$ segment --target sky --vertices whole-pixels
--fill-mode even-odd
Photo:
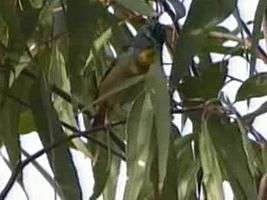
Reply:
[[[36,169],[30,164],[23,170],[24,181],[26,189],[31,200],[47,200],[54,199],[54,193],[53,189]],[[83,199],[88,199],[93,190],[93,185],[94,181],[92,178],[91,164],[89,159],[85,157],[82,153],[75,150],[72,150],[74,161],[77,168],[78,174],[83,192]],[[230,60],[229,69],[231,75],[242,80],[247,79],[248,67],[248,63],[243,59],[239,57],[235,57]],[[21,140],[22,146],[28,153],[32,154],[42,148],[42,145],[38,137],[37,133],[30,133],[32,134],[22,135]],[[239,0],[238,6],[239,5],[241,17],[246,21],[248,21],[253,19],[258,0]],[[267,97],[252,99],[249,109],[244,101],[235,105],[238,111],[242,114],[253,111],[259,107],[262,102],[267,100]],[[4,187],[11,173],[8,167],[2,158],[0,158],[0,190]],[[121,163],[121,173],[118,184],[116,200],[122,200],[125,183],[126,171],[125,163]],[[24,193],[19,185],[16,183],[8,195],[7,200],[22,200],[27,199]],[[241,84],[240,82],[232,81],[222,89],[229,97],[233,101],[236,93]],[[267,139],[267,133],[266,120],[267,114],[258,117],[255,121],[255,128],[264,134]],[[42,156],[36,160],[40,164],[45,168],[52,177],[52,171],[48,163],[46,156]],[[230,17],[221,24],[233,29],[238,25],[233,18],[234,17]],[[224,184],[226,200],[232,200],[233,197],[229,183],[225,182]],[[266,71],[266,65],[260,61],[256,64],[258,71]],[[189,120],[182,134],[187,134],[191,132],[191,126]],[[0,153],[7,158],[6,148],[2,147]],[[213,60],[220,59],[220,55],[213,54]],[[190,5],[191,0],[183,0],[186,6]],[[162,19],[164,23],[168,23],[168,19],[165,15]],[[179,124],[180,118],[176,116],[176,123]],[[167,55],[163,58],[169,61],[170,57]],[[265,43],[261,41],[263,49],[265,49]],[[167,73],[171,70],[166,67]],[[183,22],[184,18],[180,21]]]

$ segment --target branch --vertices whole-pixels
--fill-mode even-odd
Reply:
[[[249,37],[247,39],[243,39],[238,37],[235,35],[227,33],[224,33],[216,31],[211,31],[209,34],[210,37],[219,39],[228,40],[234,41],[239,43],[241,45],[246,49],[252,49],[252,44],[251,33],[250,33],[248,28],[247,27],[243,29],[247,31],[245,31]],[[267,56],[263,49],[258,45],[256,50],[256,54],[258,58],[262,59],[265,64],[267,64]],[[247,26],[246,25],[243,21],[243,26]]]
[[[100,131],[108,129],[106,128],[108,127],[112,127],[120,125],[125,123],[125,121],[115,123],[104,126],[101,126],[95,127],[85,131],[80,131],[62,121],[62,125],[66,128],[71,130],[79,134],[76,134],[70,135],[56,142],[55,142],[48,146],[38,151],[29,157],[22,161],[18,162],[18,163],[15,167],[6,185],[0,194],[0,200],[4,200],[7,195],[14,184],[17,178],[21,173],[24,168],[25,167],[34,160],[46,153],[47,153],[56,148],[66,143],[67,143],[73,139],[80,137],[84,137],[98,145],[106,150],[108,150],[108,149],[107,145],[100,141],[94,138],[89,134]],[[112,149],[110,151],[115,155],[122,159],[122,160],[126,160],[126,158],[121,154]]]
[[[59,96],[66,101],[71,104],[72,104],[72,96],[63,90],[59,88],[55,85],[51,85],[51,89],[55,94]],[[87,109],[85,108],[87,107],[80,102],[77,102],[79,110],[82,110],[82,112],[90,117],[92,117],[92,116],[91,112]],[[21,74],[26,76],[32,79],[37,79],[36,75],[28,70],[26,69],[24,69],[21,73]]]
[[[248,36],[248,40],[250,43],[250,49],[253,48],[252,46],[254,46],[255,49],[253,49],[257,51],[256,52],[257,57],[261,58],[263,60],[266,65],[267,61],[267,55],[265,51],[263,50],[259,44],[255,44],[255,42],[253,38],[253,36],[248,27],[247,28],[247,24],[243,21],[241,17],[240,16],[238,8],[237,11],[236,17],[238,21],[239,21],[241,25],[244,30],[244,31]]]
[[[223,97],[222,99],[221,97],[221,101],[227,105],[226,112],[230,112],[230,113],[235,115],[236,117],[235,121],[236,120],[238,125],[241,132],[241,133],[246,134],[250,132],[254,137],[256,141],[261,143],[265,144],[266,142],[265,138],[258,132],[254,129],[254,127],[245,120],[244,119],[236,109],[227,97]]]
[[[172,10],[168,4],[166,0],[162,0],[161,2],[164,9],[168,14],[171,18],[177,34],[181,33],[180,32],[180,28],[178,23],[176,19],[176,17]]]
[[[202,110],[204,107],[204,105],[196,105],[198,106],[186,107],[185,107],[181,109],[177,108],[173,108],[172,113],[173,114],[179,114],[187,112],[194,111]]]
[[[0,94],[1,93],[7,96],[7,97],[12,99],[18,103],[22,106],[26,107],[27,108],[31,108],[31,105],[29,103],[24,101],[17,97],[11,94],[0,90]],[[115,133],[114,134],[110,128],[107,130],[109,130],[111,137],[114,143],[124,152],[125,152],[125,146],[123,142],[117,137]],[[76,129],[73,127],[68,126],[67,124],[64,124],[64,122],[60,121],[63,126],[65,125],[66,126],[74,132],[78,132],[78,129]]]

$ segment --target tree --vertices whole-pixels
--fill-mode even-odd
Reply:
[[[128,178],[124,194],[124,200],[151,199],[197,199],[201,196],[209,200],[224,199],[223,182],[228,181],[232,188],[235,199],[265,199],[267,194],[266,179],[266,140],[253,126],[254,119],[267,111],[265,102],[255,111],[242,116],[238,112],[234,103],[245,100],[249,103],[252,98],[265,96],[267,92],[267,75],[256,71],[256,61],[260,60],[267,64],[267,56],[258,40],[266,38],[266,1],[259,0],[254,20],[250,22],[244,22],[240,16],[236,0],[193,0],[184,24],[178,23],[187,13],[182,1],[175,0],[139,1],[127,0],[0,0],[0,141],[7,149],[12,174],[8,182],[1,192],[0,199],[4,199],[16,181],[24,187],[22,169],[41,155],[46,154],[55,177],[51,179],[39,165],[39,170],[55,188],[62,199],[81,199],[81,187],[69,148],[74,148],[90,158],[92,163],[95,182],[94,191],[89,199],[97,199],[100,195],[109,200],[114,199],[121,162],[126,162]],[[245,82],[229,75],[228,69],[228,61],[235,56],[243,57],[249,64],[249,78]],[[20,146],[20,136],[36,130],[45,148],[29,156]],[[242,85],[238,91],[235,102],[231,102],[222,90],[228,81],[242,81]],[[220,25],[230,15],[234,16],[239,25],[237,29],[232,31]],[[158,21],[164,11],[172,18],[172,25],[163,25]],[[192,122],[192,134],[184,135],[182,130],[187,119]],[[218,63],[213,60],[212,53],[225,55]],[[173,63],[165,63],[164,55],[166,51],[172,58]],[[173,121],[173,117],[178,114],[182,119],[181,126]],[[168,65],[172,65],[170,77],[165,74],[164,68]],[[79,119],[82,117],[86,130],[81,130]],[[224,45],[227,40],[238,43],[233,46]],[[252,23],[253,32],[247,27]],[[26,155],[26,159],[21,158],[21,154]],[[163,51],[163,44],[168,48]]]

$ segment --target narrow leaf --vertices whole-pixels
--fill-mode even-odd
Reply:
[[[236,99],[236,101],[239,101],[254,97],[261,97],[267,95],[267,73],[261,73],[254,76],[253,76],[244,82],[238,91]]]
[[[41,140],[44,146],[45,147],[49,145],[66,137],[59,120],[56,112],[52,105],[51,98],[51,91],[50,91],[46,80],[43,74],[37,81],[34,86],[33,90],[34,92],[32,100],[32,109],[38,133]],[[68,144],[59,147],[52,150],[52,152],[48,153],[48,158],[53,171],[57,182],[61,188],[64,195],[64,199],[81,199],[81,190],[75,167],[72,158],[69,148]]]
[[[127,174],[128,178],[125,191],[124,198],[126,200],[136,200],[139,194],[144,183],[144,178],[146,175],[146,171],[149,166],[147,166],[147,162],[150,156],[150,141],[153,123],[153,110],[150,93],[146,93],[148,94],[143,94],[137,98],[130,112],[127,122],[127,153],[126,151],[127,159]]]
[[[170,96],[168,91],[167,82],[164,73],[161,69],[160,65],[155,64],[151,66],[150,74],[148,74],[147,81],[146,83],[151,93],[151,96],[153,107],[155,121],[156,133],[156,137],[158,157],[159,177],[159,188],[162,189],[163,184],[166,174],[167,163],[168,157],[169,142],[170,132],[171,119],[170,112]]]
[[[212,142],[210,134],[212,134],[208,128],[207,120],[204,119],[202,122],[200,135],[199,140],[199,150],[200,154],[201,164],[203,171],[203,182],[206,190],[207,196],[206,195],[207,200],[223,200],[224,198],[223,190],[222,186],[223,178],[222,172],[220,168],[219,161],[213,142]]]

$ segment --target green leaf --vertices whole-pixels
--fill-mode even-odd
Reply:
[[[115,0],[115,2],[117,2],[126,8],[130,10],[146,16],[153,16],[155,13],[151,5],[147,3],[143,0]]]
[[[180,199],[195,199],[196,191],[196,184],[197,174],[200,169],[200,164],[199,159],[195,159],[193,155],[192,144],[195,135],[191,134],[183,137],[172,137],[170,141],[169,153],[167,171],[167,176],[165,180],[164,185],[163,191],[160,199],[164,200],[165,199],[173,200]]]
[[[217,98],[219,92],[223,86],[227,71],[226,65],[229,63],[225,62],[220,62],[218,63],[214,63],[208,66],[207,66],[203,69],[198,77],[186,77],[184,81],[178,85],[178,89],[180,93],[184,96],[183,97],[187,99],[192,98],[199,98],[203,99],[208,100],[215,98]]]
[[[113,157],[104,149],[94,145],[95,149],[95,158],[92,162],[93,166],[93,170],[94,178],[95,182],[93,190],[93,194],[91,195],[90,200],[92,200],[96,199],[102,194],[104,190],[108,179],[110,174],[111,166],[112,164],[116,164],[112,161],[115,161]],[[107,137],[108,137],[105,132],[99,132],[97,136],[96,134],[96,138],[101,141],[105,141],[106,144],[107,142]]]
[[[215,148],[215,152],[217,153],[219,160],[220,165],[223,170],[226,177],[230,183],[235,194],[237,199],[256,199],[256,186],[254,181],[248,164],[248,160],[247,155],[243,147],[243,138],[242,134],[237,127],[227,123],[227,120],[223,121],[223,116],[213,114],[208,120],[208,128],[210,133],[210,137]]]
[[[43,74],[37,79],[35,84],[33,88],[34,93],[31,102],[34,118],[39,136],[44,146],[44,147],[48,146],[57,141],[61,140],[66,137],[66,136],[62,128],[56,112],[52,105],[51,98],[51,92],[48,85],[46,80]],[[69,144],[64,144],[59,147],[55,148],[47,154],[51,166],[55,176],[56,180],[64,194],[64,199],[81,199],[81,190],[78,179],[77,174],[71,154],[69,148]]]
[[[114,156],[112,158],[110,172],[108,179],[106,183],[106,184],[103,195],[103,199],[106,200],[115,200],[116,194],[116,188],[121,186],[117,185],[118,178],[120,171],[120,164],[121,160]]]
[[[8,27],[9,37],[9,48],[13,50],[17,50],[21,52],[23,46],[25,41],[23,41],[24,37],[23,37],[20,24],[20,20],[18,12],[17,1],[15,0],[2,0],[1,3],[0,9],[0,13],[2,16]]]
[[[91,96],[87,78],[88,74],[85,75],[84,68],[91,49],[93,49],[95,40],[109,27],[114,24],[113,19],[106,9],[99,2],[92,0],[88,1],[80,0],[67,0],[67,7],[68,7],[66,15],[67,17],[67,25],[69,36],[69,55],[67,63],[67,69],[70,78],[72,93],[75,96],[80,99],[81,102],[86,105]]]
[[[26,39],[30,37],[35,29],[37,25],[39,17],[40,9],[36,9],[32,6],[30,1],[28,0],[20,0],[20,4],[21,8],[20,17],[21,30],[23,34]]]
[[[48,73],[49,83],[54,85],[56,86],[67,93],[70,93],[70,82],[68,77],[67,76],[65,62],[64,58],[62,54],[59,49],[58,45],[55,44],[52,49],[45,52],[41,57],[40,63],[42,63],[44,68],[49,68]],[[72,127],[76,127],[77,124],[76,124],[73,106],[62,98],[56,95],[55,94],[54,105],[54,106],[58,114],[58,118],[68,124],[74,126]],[[87,156],[91,158],[93,157],[91,152],[89,150],[84,142],[79,138],[76,138],[71,141],[77,149],[78,150],[82,152]],[[64,132],[68,135],[74,134],[71,130],[67,130]],[[47,63],[47,60],[51,62]]]
[[[20,152],[19,131],[18,133],[19,118],[21,107],[15,100],[11,99],[7,99],[2,107],[0,111],[0,129],[1,135],[0,133],[1,141],[5,144],[11,163],[12,167],[16,166],[16,164],[20,161],[21,157]]]
[[[36,129],[32,113],[30,110],[25,110],[27,111],[22,112],[20,116],[19,125],[19,130],[18,128],[19,133],[24,134],[31,133],[29,132],[36,131]]]
[[[250,74],[254,74],[257,57],[258,45],[260,37],[262,25],[264,13],[265,9],[266,11],[267,2],[264,0],[259,0],[256,11],[254,20],[253,21],[253,31],[251,39],[252,43],[251,44],[251,50],[250,67]]]
[[[267,73],[260,73],[254,76],[253,76],[244,82],[238,91],[236,98],[236,101],[247,100],[245,99],[256,97],[261,97],[267,95]]]
[[[112,28],[109,28],[103,32],[94,42],[93,48],[91,50],[87,60],[86,59],[86,63],[85,70],[87,66],[89,66],[95,56],[93,55],[96,54],[107,44],[107,43],[109,39],[111,39],[112,34],[113,32]]]
[[[199,139],[199,149],[201,164],[203,171],[203,182],[205,187],[206,193],[206,199],[209,200],[220,200],[224,199],[223,189],[222,187],[223,179],[223,175],[219,164],[219,160],[215,147],[211,138],[211,134],[213,134],[210,129],[209,131],[208,124],[208,119],[203,119],[202,121]]]
[[[162,188],[164,180],[166,175],[166,171],[168,156],[169,143],[170,131],[171,120],[170,111],[170,96],[168,91],[167,82],[164,73],[159,65],[155,64],[150,67],[150,71],[147,77],[146,84],[148,87],[151,96],[154,114],[155,123],[156,131],[156,138],[158,158],[159,188]]]
[[[153,127],[153,110],[151,98],[150,94],[146,93],[139,96],[134,103],[129,115],[127,122],[127,149],[126,153],[127,157],[127,174],[128,178],[125,191],[124,198],[126,200],[136,200],[141,190],[144,183],[144,177],[146,177],[147,168],[151,167],[146,165],[149,159],[152,156],[150,151],[152,127]]]
[[[27,102],[29,95],[31,86],[33,82],[27,78],[23,77],[19,77],[14,83],[10,89],[3,94],[7,97],[5,102],[1,105],[0,112],[0,128],[1,132],[0,136],[2,140],[6,146],[12,166],[14,167],[20,159],[20,152],[19,133],[20,115],[24,108],[23,102]]]
[[[111,200],[115,199],[117,183],[120,168],[119,168],[121,160],[117,157],[112,154],[110,150],[112,149],[118,151],[119,153],[119,148],[114,144],[112,143],[111,138],[111,133],[102,131],[93,136],[99,141],[101,141],[106,144],[107,144],[108,150],[101,148],[93,143],[89,143],[90,147],[93,148],[94,152],[94,157],[92,160],[94,178],[95,182],[94,186],[93,193],[90,198],[92,200],[97,199],[102,193],[104,199]],[[116,129],[116,133],[122,131],[120,127],[113,127]]]
[[[174,65],[171,72],[171,81],[174,86],[176,86],[181,78],[189,75],[189,71],[188,67],[191,63],[192,57],[199,52],[206,43],[208,38],[207,36],[208,30],[214,27],[225,19],[229,15],[234,11],[236,0],[228,0],[224,1],[216,0],[195,0],[191,4],[187,19],[183,27],[183,31],[179,39],[177,48],[176,49],[174,57]]]

